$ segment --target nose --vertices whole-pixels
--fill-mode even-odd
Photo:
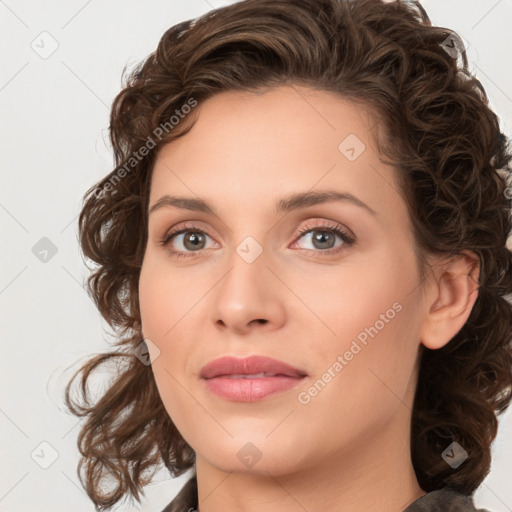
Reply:
[[[279,329],[284,324],[286,315],[284,303],[286,289],[270,267],[264,251],[257,259],[248,264],[238,253],[234,252],[233,256],[229,261],[230,268],[218,284],[214,287],[212,299],[214,304],[211,319],[217,329],[230,331],[239,335],[248,334],[256,329],[263,332]]]

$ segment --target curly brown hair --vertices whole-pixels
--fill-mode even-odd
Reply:
[[[86,192],[79,220],[80,244],[85,257],[95,263],[86,285],[104,319],[116,331],[116,350],[92,358],[77,371],[66,386],[65,403],[73,414],[86,418],[77,440],[81,455],[78,476],[97,509],[106,510],[128,493],[140,502],[139,494],[162,463],[176,477],[194,465],[195,454],[170,419],[160,398],[150,365],[143,364],[135,354],[143,342],[138,297],[138,283],[147,237],[147,209],[152,168],[159,148],[190,131],[196,114],[183,106],[203,101],[221,91],[262,91],[283,84],[306,85],[376,109],[384,135],[378,138],[379,149],[397,169],[401,191],[407,203],[423,269],[429,254],[452,256],[470,250],[479,256],[479,296],[465,325],[441,350],[423,348],[411,426],[412,460],[419,484],[426,492],[449,486],[469,495],[478,487],[490,469],[490,446],[497,433],[497,416],[507,408],[512,396],[512,304],[512,253],[506,243],[511,231],[510,147],[480,82],[468,71],[467,57],[458,34],[449,29],[433,26],[419,2],[359,0],[245,0],[170,27],[160,39],[157,49],[129,73],[113,103],[110,120],[110,136],[116,163],[114,170]],[[86,384],[92,372],[107,361],[121,362],[115,379],[96,403],[91,404]],[[456,471],[442,460],[440,453],[455,439],[470,455]],[[70,386],[81,373],[81,403],[70,400]],[[112,476],[117,484],[109,493],[103,485]]]

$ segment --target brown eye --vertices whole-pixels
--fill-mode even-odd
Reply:
[[[186,226],[179,229],[175,229],[170,232],[161,240],[161,244],[169,249],[172,254],[179,257],[194,256],[194,252],[199,252],[204,249],[208,248],[207,245],[208,239],[212,240],[212,238],[202,230],[195,226]]]
[[[185,247],[190,250],[195,250],[204,248],[205,242],[205,237],[203,233],[197,232],[186,232],[182,242]]]
[[[205,248],[206,238],[211,238],[202,231],[193,231],[187,228],[170,234],[164,239],[164,245],[168,245],[172,242],[176,242],[187,250],[192,251],[200,250]],[[178,250],[184,250],[179,248]]]

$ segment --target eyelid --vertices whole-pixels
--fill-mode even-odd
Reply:
[[[338,222],[325,219],[316,219],[312,224],[308,224],[302,228],[297,231],[295,236],[298,237],[310,231],[314,231],[315,229],[321,231],[322,229],[329,230],[337,230],[343,233],[346,238],[352,240],[350,241],[355,241],[356,238],[352,231],[343,225]]]
[[[171,237],[175,237],[184,232],[191,231],[197,231],[203,233],[213,240],[216,240],[209,233],[208,229],[206,229],[196,224],[200,224],[200,221],[187,221],[184,223],[179,223],[166,231],[164,235],[160,239],[160,243],[165,244]]]

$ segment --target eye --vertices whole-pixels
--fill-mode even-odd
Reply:
[[[316,254],[335,254],[349,246],[353,245],[355,241],[354,237],[350,235],[338,225],[331,225],[324,222],[319,225],[305,227],[299,231],[298,240],[304,239],[313,244],[313,249],[305,248],[309,251],[312,251]],[[336,244],[336,238],[340,239],[340,243]]]
[[[331,225],[324,221],[319,224],[307,226],[299,231],[298,235],[294,244],[303,239],[308,241],[313,244],[313,248],[304,250],[318,254],[335,254],[355,243],[355,238],[349,234],[338,225]],[[187,225],[180,228],[173,229],[169,232],[160,240],[160,244],[169,248],[169,250],[175,257],[192,257],[202,250],[207,249],[206,244],[207,240],[212,238],[200,228],[194,225]],[[341,241],[336,245],[336,237]]]
[[[178,229],[174,229],[167,233],[160,242],[162,246],[172,246],[175,242],[178,246],[178,248],[169,248],[170,252],[179,257],[195,256],[193,253],[205,249],[206,238],[211,240],[211,237],[198,227],[193,225],[189,225]]]

